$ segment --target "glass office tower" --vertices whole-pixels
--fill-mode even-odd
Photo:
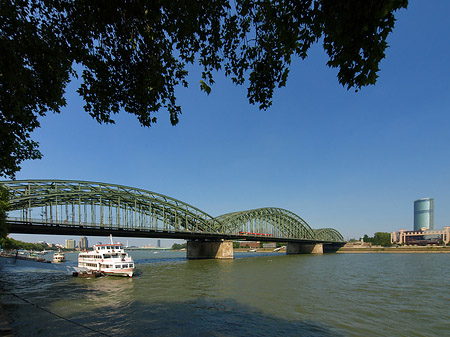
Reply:
[[[434,198],[425,198],[414,201],[414,231],[418,231],[422,229],[434,229]]]

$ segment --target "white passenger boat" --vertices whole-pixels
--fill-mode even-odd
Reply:
[[[111,237],[111,243],[107,244],[100,244],[94,245],[92,251],[80,252],[78,256],[78,267],[88,269],[86,270],[98,271],[108,275],[112,275],[133,277],[135,269],[135,265],[133,260],[124,250],[123,244],[119,243],[113,243],[112,236]]]
[[[66,261],[66,258],[64,253],[60,252],[57,252],[53,254],[53,263],[61,263]]]

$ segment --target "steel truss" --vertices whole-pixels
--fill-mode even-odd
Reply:
[[[214,234],[237,236],[243,236],[247,239],[252,237],[273,238],[299,239],[326,242],[344,242],[342,235],[334,229],[312,229],[304,220],[294,213],[280,208],[262,208],[225,214],[215,218],[195,207],[173,198],[153,192],[125,186],[95,182],[62,180],[19,180],[0,182],[10,192],[10,214],[16,214],[23,221],[79,227],[87,227],[116,230],[175,232],[183,232],[209,235]]]

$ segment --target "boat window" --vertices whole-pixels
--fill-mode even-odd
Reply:
[[[104,254],[103,257],[106,258],[111,258],[111,255],[107,254]]]
[[[128,265],[126,264],[124,264],[123,263],[122,268],[128,268]]]
[[[132,264],[129,265],[131,269],[132,268],[135,266]]]
[[[105,247],[109,250],[110,248],[111,250],[111,246],[110,246]]]

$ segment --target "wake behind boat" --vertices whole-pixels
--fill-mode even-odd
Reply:
[[[101,272],[108,275],[112,275],[133,277],[135,266],[133,259],[124,250],[123,243],[113,243],[112,236],[111,237],[111,244],[98,244],[93,246],[93,250],[79,253],[78,258],[78,267],[87,269],[88,270]]]

